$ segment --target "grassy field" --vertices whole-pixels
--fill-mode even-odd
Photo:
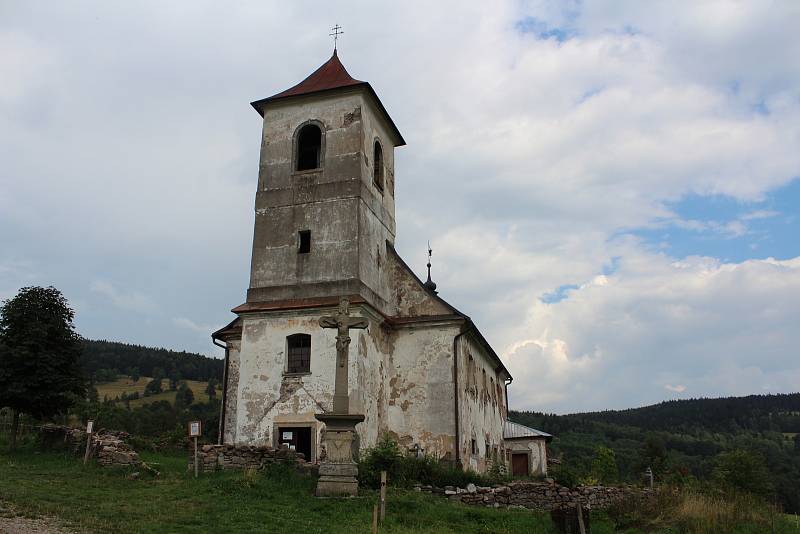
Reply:
[[[103,399],[106,395],[110,400],[125,393],[129,395],[135,392],[139,393],[140,399],[130,401],[131,407],[136,407],[148,403],[160,400],[166,400],[174,404],[176,393],[175,391],[169,391],[169,381],[166,379],[162,380],[162,393],[147,397],[143,397],[144,392],[146,385],[153,379],[149,377],[141,377],[135,383],[129,376],[122,376],[113,382],[100,383],[95,386],[98,392],[99,398]],[[195,402],[208,402],[209,398],[205,391],[207,387],[207,382],[190,380],[186,380],[187,385],[193,391]],[[218,398],[222,391],[217,387]]]
[[[21,451],[13,455],[0,451],[0,500],[31,516],[53,516],[78,529],[94,532],[225,532],[358,533],[370,531],[372,508],[378,498],[374,492],[367,491],[355,499],[318,499],[312,496],[314,480],[283,468],[269,473],[216,473],[195,479],[186,471],[186,456],[142,454],[143,459],[158,466],[163,475],[155,479],[143,473],[141,480],[131,480],[124,471],[107,471],[91,465],[84,468],[78,458],[57,453],[40,453]],[[390,490],[386,522],[379,531],[383,533],[419,532],[424,533],[545,533],[554,532],[549,516],[532,512],[476,508],[413,492]],[[592,532],[614,532],[611,528],[598,523]]]

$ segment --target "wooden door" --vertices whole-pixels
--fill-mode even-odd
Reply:
[[[528,453],[512,453],[512,476],[528,476],[530,473],[528,457]]]

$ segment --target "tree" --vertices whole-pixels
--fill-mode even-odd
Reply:
[[[617,482],[619,477],[619,470],[616,461],[615,451],[610,448],[603,446],[598,446],[595,451],[595,455],[591,465],[591,475],[601,483],[606,484]]]
[[[139,381],[141,375],[140,372],[139,367],[134,367],[130,369],[130,375],[133,382],[136,383]]]
[[[175,405],[178,410],[182,410],[190,406],[194,401],[194,395],[192,391],[185,382],[182,382],[177,392],[176,397]]]
[[[14,297],[5,301],[0,309],[0,406],[11,407],[12,414],[11,450],[15,449],[20,412],[25,412],[39,418],[51,417],[68,409],[77,399],[85,396],[86,384],[79,362],[81,354],[81,338],[74,330],[73,322],[74,314],[63,295],[54,287],[24,287]]]
[[[146,385],[145,390],[145,395],[157,394],[162,392],[162,378],[155,378]]]
[[[216,381],[212,379],[208,383],[205,391],[210,398],[214,398],[216,395]]]
[[[640,453],[642,464],[642,468],[650,467],[654,473],[662,474],[666,468],[667,456],[666,448],[662,439],[654,434],[648,434],[644,442]]]
[[[763,456],[757,452],[740,449],[722,453],[717,456],[713,473],[713,477],[723,488],[746,491],[758,495],[765,496],[769,494],[773,488],[769,473]]]
[[[169,372],[169,386],[171,391],[176,390],[181,379],[180,373],[174,368]]]

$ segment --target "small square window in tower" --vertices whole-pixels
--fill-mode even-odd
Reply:
[[[310,253],[311,247],[311,234],[310,230],[304,230],[299,232],[298,253],[303,254]]]
[[[306,334],[295,334],[287,337],[287,373],[310,373],[310,358],[311,336]]]

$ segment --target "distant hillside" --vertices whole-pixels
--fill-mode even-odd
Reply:
[[[211,358],[200,354],[156,348],[102,340],[83,340],[84,349],[82,359],[82,364],[87,374],[100,381],[108,375],[108,371],[122,375],[155,376],[160,369],[162,376],[168,377],[177,372],[181,379],[207,382],[211,378],[222,379],[224,361],[220,359]]]
[[[713,399],[706,398],[670,401],[650,406],[626,410],[560,415],[531,412],[509,412],[511,420],[551,433],[556,437],[551,444],[551,455],[562,458],[565,469],[572,470],[578,476],[589,477],[598,446],[606,446],[614,451],[621,481],[639,480],[643,469],[656,463],[662,479],[691,476],[703,481],[711,477],[719,454],[736,450],[745,450],[762,457],[769,471],[776,498],[791,512],[800,512],[800,397],[800,393],[775,395],[759,395]]]

